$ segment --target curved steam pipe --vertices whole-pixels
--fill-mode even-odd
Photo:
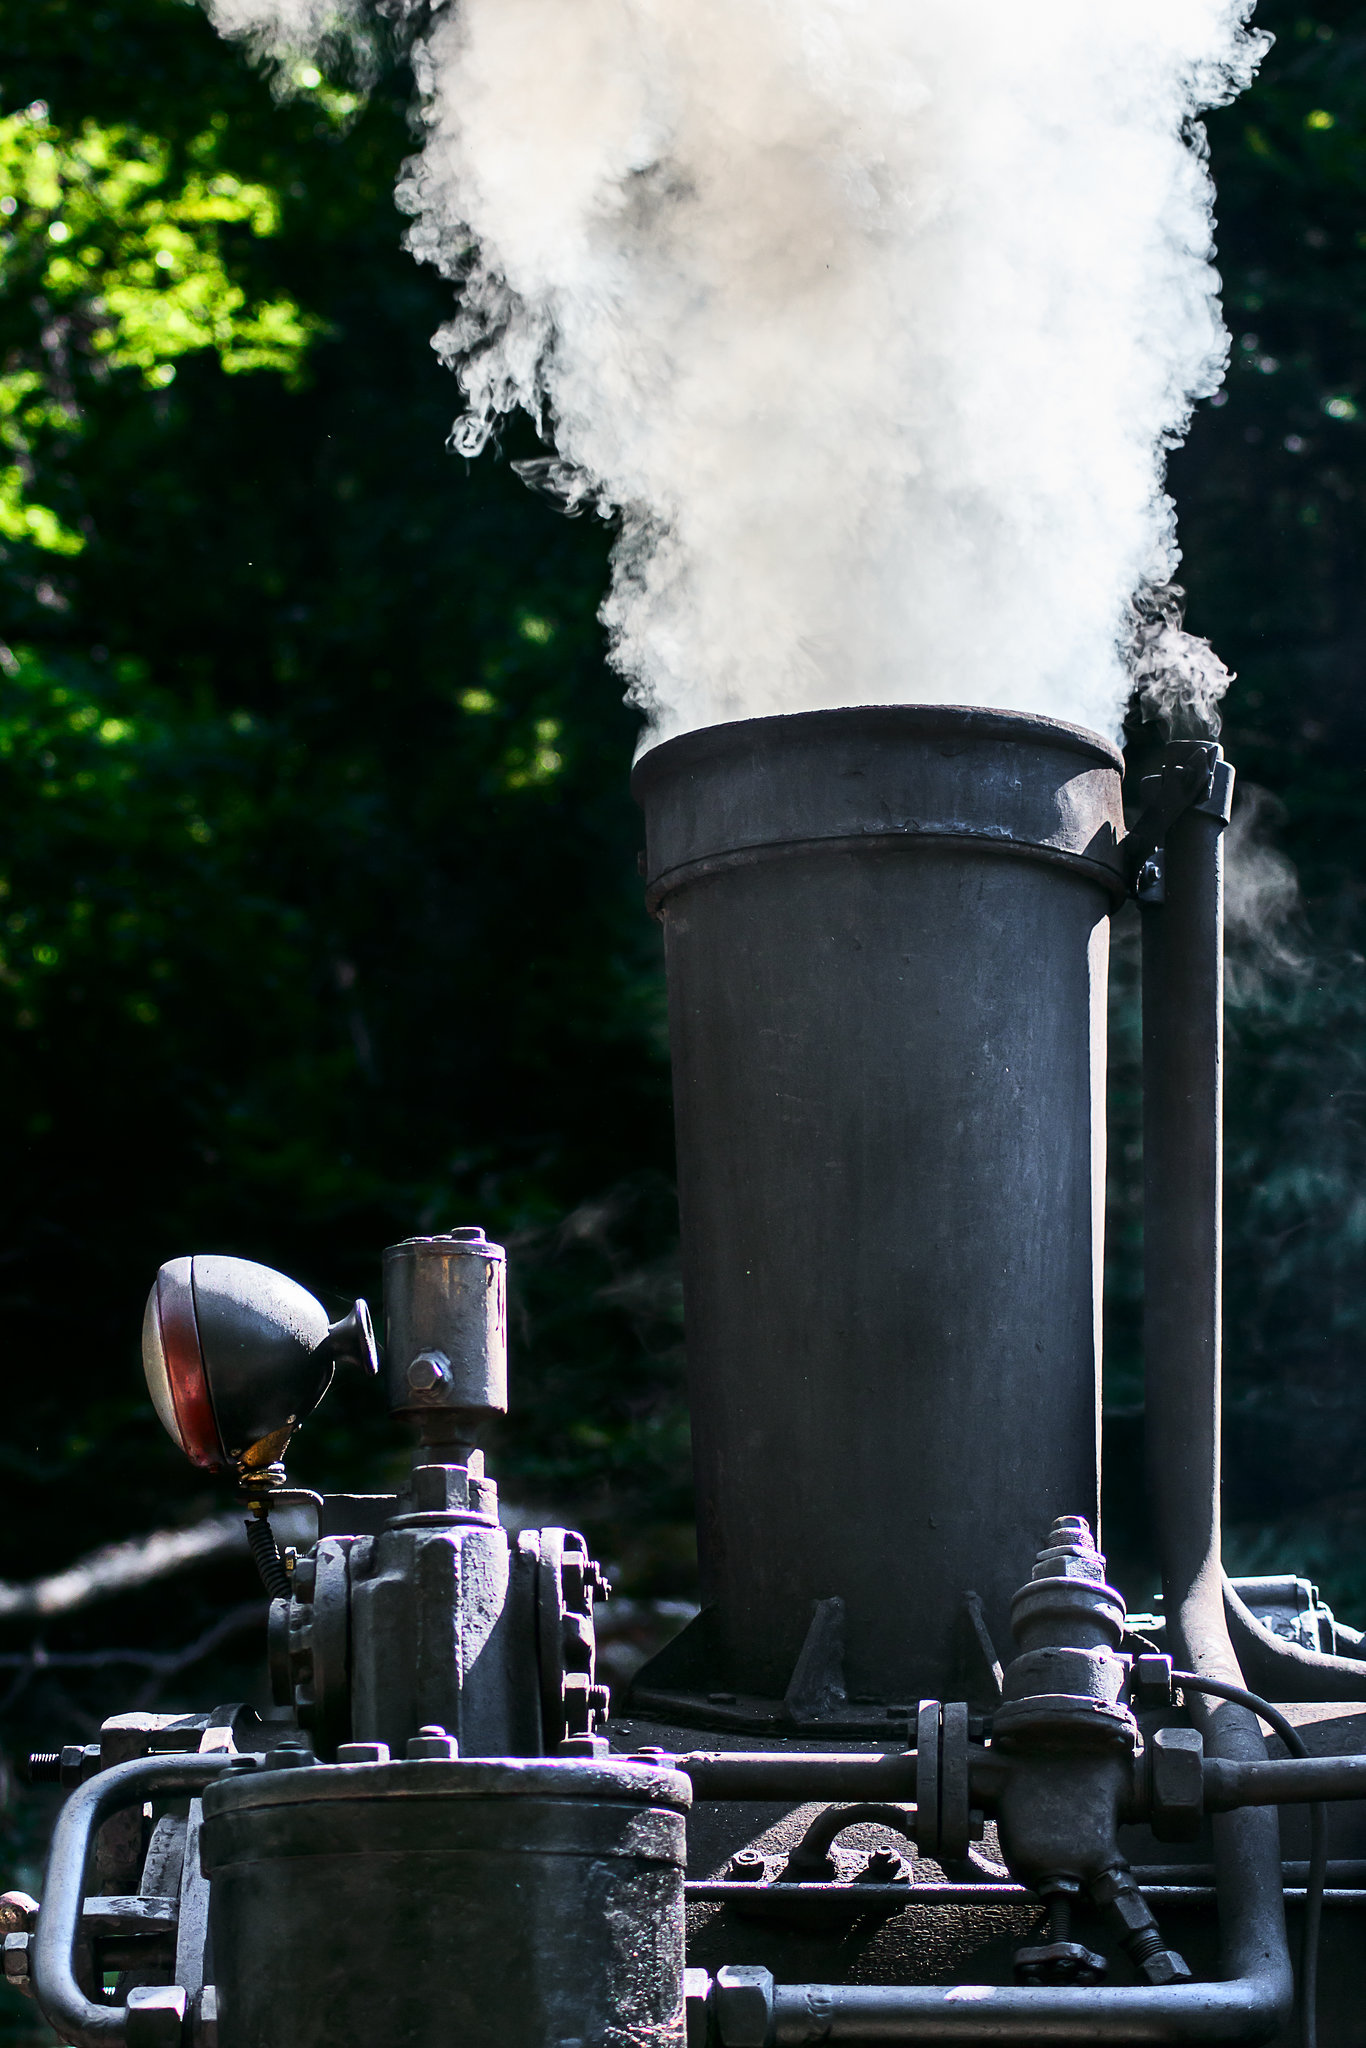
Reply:
[[[1300,1702],[1357,1701],[1366,1696],[1366,1660],[1317,1652],[1273,1634],[1248,1608],[1230,1582],[1224,1578],[1224,1603],[1228,1630],[1249,1688],[1275,1700]]]
[[[60,2039],[79,2048],[111,2048],[127,2039],[129,2005],[91,2002],[81,1989],[74,1974],[73,1955],[83,1908],[85,1870],[95,1829],[108,1816],[157,1794],[199,1794],[231,1765],[231,1755],[221,1753],[161,1755],[138,1759],[101,1771],[74,1791],[61,1808],[52,1837],[37,1930],[33,1938],[32,1979],[36,2003]]]

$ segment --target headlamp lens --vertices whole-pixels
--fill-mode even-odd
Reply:
[[[159,1271],[144,1314],[142,1345],[144,1373],[157,1414],[174,1442],[197,1466],[216,1471],[229,1462],[222,1445],[207,1382],[194,1303],[191,1257],[168,1261]]]

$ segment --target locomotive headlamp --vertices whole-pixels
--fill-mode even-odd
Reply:
[[[329,1386],[337,1363],[350,1360],[373,1376],[379,1365],[370,1314],[363,1300],[335,1324],[315,1296],[284,1275],[250,1260],[201,1253],[163,1264],[147,1301],[142,1336],[143,1367],[154,1406],[167,1432],[193,1463],[211,1471],[234,1467],[244,1480],[265,1472],[280,1458],[295,1427],[316,1408]]]

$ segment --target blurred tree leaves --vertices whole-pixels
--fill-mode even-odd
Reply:
[[[1366,1206],[1366,971],[1366,275],[1366,9],[1355,3],[1305,9],[1274,0],[1255,15],[1278,38],[1251,93],[1208,119],[1218,198],[1218,254],[1234,356],[1225,390],[1200,410],[1187,446],[1171,459],[1193,629],[1210,636],[1238,678],[1225,703],[1224,743],[1244,790],[1231,841],[1226,1179],[1226,1511],[1230,1563],[1245,1570],[1302,1569],[1319,1578],[1348,1620],[1366,1621]],[[1131,1026],[1121,1017],[1120,1042],[1131,1052],[1117,1103],[1114,1376],[1121,1403],[1136,1400],[1133,1196],[1137,1172]],[[1135,734],[1129,775],[1142,768],[1152,735]],[[1285,855],[1298,875],[1298,904],[1286,884]]]
[[[318,324],[285,295],[253,302],[231,271],[232,230],[264,239],[280,231],[280,206],[270,186],[243,181],[218,161],[227,118],[215,113],[202,133],[174,142],[125,126],[105,126],[87,118],[67,133],[53,123],[44,100],[0,117],[0,261],[0,444],[8,459],[0,472],[0,535],[55,555],[75,555],[85,546],[63,453],[84,426],[83,386],[131,368],[150,389],[163,389],[174,381],[179,357],[211,348],[227,373],[261,368],[296,374]],[[73,518],[31,495],[40,469]]]
[[[688,1572],[674,1533],[687,1509],[664,1055],[656,947],[633,867],[639,830],[625,783],[636,725],[604,667],[596,616],[607,536],[556,518],[492,461],[471,472],[443,451],[457,393],[426,345],[449,299],[401,250],[393,181],[408,145],[406,81],[382,75],[365,97],[305,66],[285,102],[182,0],[123,0],[95,9],[58,0],[38,11],[5,4],[0,174],[4,243],[0,359],[14,477],[0,539],[5,651],[0,656],[0,1027],[8,1055],[0,1127],[6,1162],[0,1288],[11,1364],[1,1456],[19,1534],[2,1569],[17,1577],[101,1541],[220,1501],[161,1441],[138,1385],[139,1301],[161,1259],[196,1245],[236,1250],[294,1270],[334,1301],[376,1288],[380,1248],[410,1231],[477,1219],[517,1248],[517,1410],[497,1453],[507,1492],[589,1515],[609,1543],[637,1519],[660,1527],[665,1578]],[[371,1395],[343,1387],[299,1449],[301,1477],[382,1484],[399,1447]]]
[[[607,538],[593,522],[559,520],[488,456],[468,471],[442,448],[459,395],[426,347],[449,296],[402,253],[391,188],[410,141],[404,76],[383,70],[369,88],[301,69],[284,101],[181,0],[49,0],[40,11],[2,1],[8,198],[0,372],[11,479],[0,538],[8,658],[0,675],[0,772],[5,802],[0,1009],[10,1076],[0,1113],[8,1170],[0,1290],[14,1359],[4,1462],[27,1540],[14,1572],[206,1500],[158,1442],[135,1376],[139,1299],[159,1259],[200,1242],[284,1263],[335,1297],[374,1286],[378,1248],[409,1229],[476,1219],[513,1242],[520,1277],[515,1415],[496,1450],[510,1491],[584,1505],[616,1542],[637,1517],[664,1531],[686,1518],[661,997],[653,935],[639,905],[626,770],[634,733],[595,626]],[[1362,553],[1365,11],[1260,12],[1279,39],[1252,94],[1210,119],[1235,367],[1173,464],[1194,626],[1242,673],[1228,702],[1226,742],[1244,777],[1275,796],[1238,858],[1276,837],[1300,870],[1300,910],[1247,898],[1230,1034],[1230,1508],[1247,1544],[1306,1544],[1366,1496],[1359,1072],[1363,1058]],[[1137,1406],[1131,960],[1119,948],[1111,1388],[1118,1409]],[[363,1483],[383,1472],[394,1443],[344,1389],[301,1446],[301,1476]],[[537,453],[514,429],[502,458]]]

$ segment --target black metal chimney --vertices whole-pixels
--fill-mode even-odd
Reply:
[[[656,1711],[685,1695],[735,1693],[738,1713],[785,1698],[794,1717],[848,1720],[862,1706],[991,1694],[980,1620],[1004,1648],[1018,1569],[1051,1514],[1097,1515],[1108,913],[1121,893],[1121,755],[1097,735],[1044,719],[958,708],[896,707],[817,712],[736,722],[687,734],[644,755],[632,783],[646,816],[648,901],[665,931],[704,1615],[637,1680],[636,1699]]]

